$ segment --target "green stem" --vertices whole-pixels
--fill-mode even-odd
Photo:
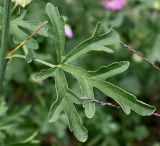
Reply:
[[[1,87],[2,89],[2,85],[4,78],[5,73],[7,62],[6,56],[8,49],[8,44],[9,30],[10,14],[10,10],[11,0],[4,0],[4,11],[3,18],[2,33],[1,42],[0,57],[0,92],[2,92]]]
[[[52,64],[42,60],[38,59],[34,59],[34,61],[47,66],[53,68],[57,66],[57,65]],[[22,55],[16,54],[11,57],[13,58],[20,58],[25,59],[26,57]]]

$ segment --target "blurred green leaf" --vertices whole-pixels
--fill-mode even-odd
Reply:
[[[137,126],[135,130],[135,135],[138,140],[141,141],[149,136],[149,132],[145,126]]]
[[[3,98],[1,96],[0,103],[0,117],[4,115],[8,109],[8,107],[7,107],[5,102]]]
[[[157,35],[153,48],[150,50],[150,53],[148,53],[148,59],[153,62],[160,61],[160,34]]]
[[[25,33],[23,29],[27,29],[28,30],[32,33],[41,25],[41,22],[37,20],[33,21],[25,21],[24,18],[26,14],[26,11],[24,11],[20,16],[14,19],[10,22],[10,28],[13,35],[14,40],[16,44],[19,44],[20,43],[29,37],[29,36],[26,32]],[[24,48],[24,52],[26,57],[26,61],[29,63],[33,61],[32,60],[36,57],[34,51],[34,49],[38,49],[38,44],[36,40],[32,38],[25,44],[26,45],[22,48]],[[46,36],[47,38],[48,34],[47,32],[48,30],[47,26],[45,26],[38,32],[36,33],[43,36]]]
[[[0,31],[1,31],[3,20],[3,11],[4,11],[2,7],[0,7]]]

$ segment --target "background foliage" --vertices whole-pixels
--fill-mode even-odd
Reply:
[[[160,146],[160,135],[159,131],[160,125],[159,119],[155,117],[141,117],[134,113],[128,116],[125,115],[121,110],[97,105],[97,110],[94,117],[91,121],[85,117],[83,110],[79,107],[80,116],[83,117],[84,124],[87,128],[89,132],[89,140],[84,144],[79,143],[68,130],[68,126],[65,115],[63,115],[53,124],[48,123],[48,112],[52,102],[57,98],[54,90],[53,79],[49,79],[42,82],[36,82],[32,80],[32,76],[39,71],[43,67],[32,63],[28,65],[23,61],[15,58],[8,66],[5,81],[3,96],[1,102],[0,116],[1,120],[0,125],[0,145],[4,146],[8,145],[33,146],[45,145],[46,146],[52,145],[59,146],[63,145],[70,146],[79,146],[83,145],[90,146],[139,146]],[[49,0],[33,0],[31,4],[25,9],[28,9],[24,20],[34,20],[34,19],[43,21],[47,19],[45,8],[47,2],[50,2],[59,7],[59,9],[62,15],[67,17],[67,22],[72,28],[74,33],[74,37],[66,40],[67,51],[78,43],[92,35],[94,29],[96,25],[97,21],[101,21],[103,25],[101,32],[104,32],[113,25],[123,39],[123,41],[132,46],[142,53],[159,66],[160,26],[160,4],[159,0],[130,0],[123,10],[117,12],[113,12],[105,9],[102,5],[100,0]],[[97,53],[93,52],[85,56],[74,62],[74,65],[78,63],[81,68],[96,70],[99,66],[109,64],[116,61],[126,60],[131,62],[128,70],[120,75],[110,79],[111,82],[138,96],[139,99],[156,106],[158,110],[160,103],[160,87],[160,79],[159,72],[144,62],[138,57],[132,54],[119,45],[116,45],[114,54],[108,54],[101,52]],[[36,39],[39,45],[38,57],[49,61],[50,62],[56,62],[55,57],[56,55],[52,40],[38,35],[35,39]],[[77,91],[78,86],[74,79],[68,74],[67,75],[70,89]],[[97,90],[95,96],[102,100],[106,100],[105,96]],[[11,38],[10,48],[14,48],[16,46]],[[2,6],[3,1],[1,0],[0,3]],[[109,97],[106,101],[110,101]],[[30,34],[32,30],[27,33]],[[2,100],[5,99],[6,103]]]

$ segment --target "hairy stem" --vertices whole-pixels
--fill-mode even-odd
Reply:
[[[0,57],[0,92],[2,91],[1,89],[2,87],[2,85],[4,78],[5,73],[7,62],[6,56],[8,48],[7,42],[8,44],[9,30],[10,14],[10,10],[11,0],[5,0],[4,3],[4,11],[3,18],[2,33],[1,42]]]

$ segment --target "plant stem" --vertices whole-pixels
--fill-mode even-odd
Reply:
[[[55,65],[42,60],[38,59],[34,59],[34,61],[47,66],[53,68],[57,66],[59,65]],[[14,55],[12,55],[11,58],[20,58],[25,59],[26,57],[22,55],[16,54]]]
[[[2,32],[1,43],[0,58],[0,92],[2,92],[1,87],[2,89],[2,85],[4,78],[5,73],[7,62],[6,56],[8,48],[7,42],[8,44],[9,30],[10,14],[10,10],[11,0],[4,0],[4,10],[3,19]]]

